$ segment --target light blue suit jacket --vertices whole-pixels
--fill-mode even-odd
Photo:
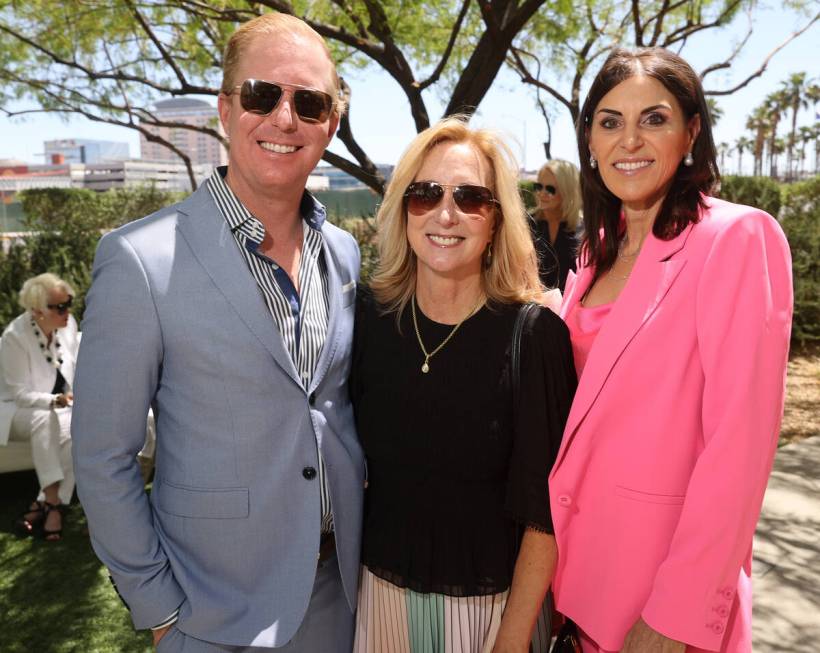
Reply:
[[[365,462],[356,436],[348,389],[356,278],[359,271],[359,250],[352,236],[326,222],[322,228],[329,289],[329,331],[309,389],[304,389],[279,333],[224,218],[204,186],[181,203],[107,234],[99,243],[84,321],[76,378],[72,427],[74,456],[79,495],[89,521],[94,550],[109,569],[138,629],[155,626],[180,606],[179,629],[206,642],[278,647],[289,641],[299,627],[310,600],[320,541],[320,488],[318,478],[302,472],[307,467],[318,468],[317,439],[325,461],[334,516],[339,566],[351,612],[356,604]],[[146,413],[153,403],[157,424],[156,476],[150,498],[144,493],[136,457],[144,442]]]

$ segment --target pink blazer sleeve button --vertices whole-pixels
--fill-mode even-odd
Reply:
[[[562,495],[558,497],[558,502],[560,506],[564,507],[568,507],[572,504],[572,500],[570,496],[568,495]]]

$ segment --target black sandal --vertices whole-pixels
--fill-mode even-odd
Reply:
[[[24,537],[35,535],[44,522],[46,511],[45,502],[35,501],[30,506],[21,513],[19,517],[14,523],[14,527],[15,531],[19,536]],[[35,517],[31,519],[26,519],[26,515],[34,513]]]
[[[44,516],[42,521],[43,527],[41,533],[43,539],[47,541],[55,542],[62,540],[62,533],[65,521],[67,510],[67,506],[61,503],[55,505],[44,501]],[[61,528],[50,530],[45,528],[45,523],[49,515],[52,511],[56,511],[60,513],[61,517]]]

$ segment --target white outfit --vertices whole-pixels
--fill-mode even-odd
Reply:
[[[69,503],[74,489],[74,478],[71,456],[70,424],[71,408],[52,408],[54,396],[52,392],[57,378],[57,366],[47,360],[36,334],[32,325],[32,315],[27,311],[13,320],[4,331],[0,345],[0,447],[10,440],[31,440],[33,461],[41,489],[56,482],[61,482],[59,493],[62,503]],[[57,331],[47,350],[53,361],[62,358],[60,370],[66,382],[65,392],[72,391],[79,339],[76,321],[70,314],[67,326]]]

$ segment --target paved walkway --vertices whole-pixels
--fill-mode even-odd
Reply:
[[[755,537],[753,571],[754,594],[753,653],[820,653],[820,435],[779,448],[766,494],[762,513]]]

